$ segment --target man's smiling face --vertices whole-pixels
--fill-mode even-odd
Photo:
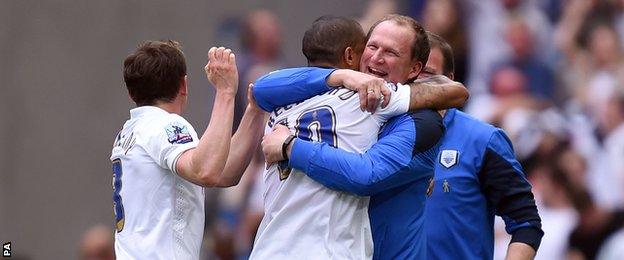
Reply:
[[[399,25],[392,21],[385,21],[378,24],[372,32],[363,52],[360,66],[360,70],[365,73],[380,77],[390,82],[397,83],[406,83],[409,79],[413,79],[417,76],[421,66],[417,66],[418,62],[412,59],[412,48],[415,38],[415,32],[408,27]]]

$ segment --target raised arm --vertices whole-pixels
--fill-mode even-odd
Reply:
[[[262,110],[257,106],[252,94],[252,85],[250,85],[247,92],[249,102],[237,131],[232,138],[228,158],[219,182],[217,186],[226,187],[233,186],[238,184],[244,172],[248,166],[259,144],[264,132],[264,128],[268,114]]]
[[[435,154],[437,150],[436,144],[443,134],[443,128],[440,116],[435,111],[424,111],[416,113],[397,117],[387,124],[379,141],[375,144],[364,154],[351,153],[319,142],[311,142],[297,139],[288,146],[286,152],[289,159],[289,166],[303,171],[311,178],[330,188],[362,195],[371,195],[415,180],[433,171]],[[289,134],[288,129],[280,126],[275,131],[265,137],[263,144],[263,150],[267,159],[276,161],[282,159],[281,145]]]
[[[216,90],[216,94],[210,122],[206,130],[200,139],[197,147],[186,151],[177,159],[175,166],[177,174],[183,178],[196,184],[203,186],[217,186],[220,182],[220,180],[230,148],[230,140],[232,129],[234,109],[234,100],[238,84],[238,74],[235,62],[235,55],[228,49],[221,47],[219,49],[212,47],[208,53],[209,61],[205,68],[208,79],[212,83]]]

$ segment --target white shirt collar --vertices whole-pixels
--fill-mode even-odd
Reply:
[[[130,110],[130,114],[131,118],[134,118],[139,117],[143,115],[149,114],[160,113],[164,113],[168,114],[168,112],[158,107],[154,106],[141,106]]]

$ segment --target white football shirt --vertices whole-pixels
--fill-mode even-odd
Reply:
[[[265,189],[264,198],[265,214],[258,230],[250,259],[372,259],[373,243],[368,212],[369,198],[329,189],[307,177],[304,173],[294,170],[289,174],[281,173],[277,166],[273,165],[264,174]],[[389,85],[393,92],[389,106],[372,114],[360,111],[358,94],[346,89],[336,89],[299,103],[279,108],[272,112],[267,131],[276,123],[282,123],[288,126],[299,138],[324,142],[351,152],[362,153],[376,142],[379,130],[383,123],[393,116],[407,112],[410,98],[410,89],[406,86]]]
[[[178,115],[169,113],[159,108],[151,106],[143,106],[130,110],[131,118],[127,121],[115,139],[110,160],[113,162],[113,196],[117,230],[115,234],[115,250],[117,259],[199,259],[200,246],[203,238],[204,220],[204,201],[203,188],[185,180],[175,173],[175,162],[183,152],[197,146],[198,138],[194,129],[186,120]]]

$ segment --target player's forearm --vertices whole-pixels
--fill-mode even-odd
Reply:
[[[324,143],[295,139],[287,153],[289,158],[289,166],[303,171],[311,178],[316,181],[331,189],[348,192],[363,196],[367,194],[367,182],[371,179],[372,171],[372,162],[358,154],[331,147]]]
[[[267,113],[259,109],[248,106],[244,114],[237,131],[234,135],[231,140],[230,150],[225,167],[221,176],[218,186],[227,187],[237,185],[251,160],[260,142],[263,132],[263,128],[266,121]]]
[[[204,186],[213,186],[219,183],[220,176],[223,170],[229,153],[234,111],[234,95],[227,93],[221,93],[217,91],[209,125],[201,138],[199,143],[193,154],[191,167],[192,171]]]
[[[468,92],[464,85],[458,82],[454,81],[442,76],[434,76],[429,78],[415,81],[409,84],[411,89],[409,110],[411,111],[428,108],[430,109],[441,110],[450,108],[463,106],[466,102],[469,96]]]
[[[506,260],[530,260],[535,258],[536,252],[531,246],[524,243],[516,242],[514,242],[509,245],[507,253]]]
[[[299,139],[293,142],[291,150],[288,153],[290,157],[289,166],[301,170],[312,179],[331,189],[353,193],[362,196],[369,196],[388,189],[405,183],[405,179],[416,174],[412,174],[406,175],[397,169],[405,167],[409,161],[409,156],[406,156],[407,159],[394,158],[393,160],[383,160],[379,158],[375,158],[368,153],[364,154],[359,154],[332,147],[323,143],[306,141]],[[387,163],[395,163],[398,165],[390,165]]]

